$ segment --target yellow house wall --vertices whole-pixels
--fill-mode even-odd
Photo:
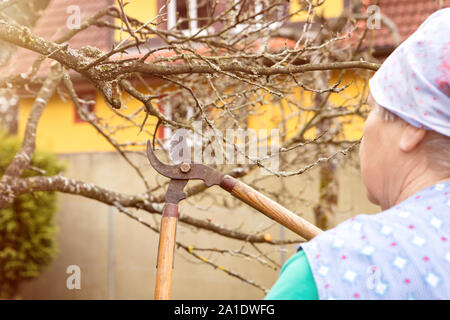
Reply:
[[[75,113],[73,104],[70,100],[63,102],[58,96],[54,96],[44,110],[37,131],[37,147],[43,149],[59,153],[98,152],[115,150],[110,143],[87,122],[75,122]],[[249,117],[248,123],[249,127],[256,130],[276,128],[280,128],[279,124],[284,119],[290,117],[286,122],[286,139],[290,138],[313,116],[313,112],[302,112],[295,114],[299,110],[292,107],[284,100],[273,102],[269,101],[270,97],[266,96],[265,106],[260,106],[257,113]],[[363,81],[350,73],[341,84],[352,83],[348,88],[338,94],[331,94],[330,101],[333,105],[347,104],[358,104],[363,88]],[[128,126],[116,132],[112,136],[117,142],[122,143],[130,141],[140,141],[152,138],[157,118],[150,116],[146,123],[145,130],[139,134],[139,128],[135,126]],[[340,139],[352,140],[361,138],[364,122],[362,118],[355,116],[340,117],[344,129]],[[127,125],[126,121],[116,115],[106,104],[102,96],[97,93],[95,110],[98,117],[110,126]],[[23,134],[29,112],[33,103],[33,99],[22,99],[19,110],[19,132]],[[290,98],[305,107],[312,107],[311,93],[298,88]],[[123,101],[125,106],[119,111],[124,114],[131,114],[141,107],[142,103],[125,95]],[[315,129],[313,128],[306,132],[305,137],[311,139],[315,137]],[[139,125],[143,119],[143,112],[140,118],[134,119]]]
[[[106,139],[102,136],[89,124],[85,122],[74,122],[74,107],[71,101],[63,102],[55,95],[45,109],[38,127],[37,142],[38,147],[60,153],[69,153],[103,151],[113,151],[114,149]],[[294,109],[283,100],[273,103],[269,101],[267,96],[265,100],[266,105],[260,107],[259,112],[249,118],[249,127],[255,129],[263,129],[276,128],[282,119],[291,116],[286,123],[286,139],[288,139],[313,116],[313,112],[302,112],[298,115],[292,115],[299,110]],[[145,23],[157,16],[157,0],[130,0],[125,7],[125,13]],[[349,101],[356,103],[362,89],[361,81],[355,80],[353,75],[348,75],[344,81],[344,84],[354,80],[354,84],[339,94],[332,94],[330,99],[332,103],[338,105],[343,102],[349,103]],[[363,120],[357,117],[346,117],[343,121],[344,130],[343,139],[359,139],[362,132]],[[98,116],[106,120],[112,126],[123,124],[124,120],[117,117],[106,104],[101,96],[97,93],[95,110]],[[343,0],[326,0],[316,11],[328,18],[339,16],[343,9]],[[142,141],[142,136],[150,136],[147,132],[141,132],[138,138],[138,128],[135,126],[116,132],[113,138],[120,142],[138,140]],[[19,130],[23,134],[28,114],[34,100],[22,98],[19,110]],[[306,106],[312,106],[311,93],[298,89],[293,94],[292,98]],[[124,101],[129,109],[119,111],[126,114],[134,112],[142,105],[139,101],[125,97]],[[156,121],[155,117],[149,117],[146,128],[149,132],[153,132]],[[300,9],[300,1],[290,1],[290,12],[292,13]],[[128,33],[121,33],[119,29],[114,35],[116,41],[124,40]],[[304,13],[292,16],[291,21],[302,21],[307,17]],[[305,134],[306,138],[313,138],[316,130],[313,128]]]
[[[286,129],[285,141],[291,138],[313,117],[314,111],[304,111],[300,112],[297,108],[288,103],[285,99],[281,99],[277,102],[273,103],[269,103],[270,96],[267,95],[265,101],[267,104],[260,107],[258,113],[249,117],[249,127],[258,130],[263,129],[278,128],[282,129],[280,123],[286,118],[285,131]],[[362,92],[367,93],[367,88],[364,87],[364,81],[350,72],[343,80],[340,86],[352,83],[351,85],[339,93],[332,93],[329,99],[330,103],[335,106],[346,105],[357,105],[360,101]],[[343,131],[339,138],[345,140],[356,140],[361,138],[364,124],[364,119],[358,116],[347,116],[338,118],[343,127]],[[298,88],[292,94],[289,98],[306,109],[314,106],[311,92]],[[315,137],[315,127],[306,131],[305,136],[308,140]],[[334,85],[337,79],[333,76],[329,85]]]
[[[114,149],[110,144],[93,126],[86,122],[75,122],[75,108],[73,104],[70,100],[63,102],[56,94],[50,101],[44,110],[38,125],[36,143],[38,148],[59,153],[67,153],[90,152],[113,151]],[[124,124],[124,120],[116,115],[106,104],[102,96],[97,93],[95,109],[97,116],[103,119],[112,127],[120,124]],[[150,138],[150,135],[143,131],[138,135],[140,129],[134,126],[114,133],[113,137],[119,142],[142,140],[142,137]],[[33,100],[29,99],[22,99],[19,108],[19,133],[24,133],[27,118],[32,106]],[[124,99],[126,106],[126,110],[120,110],[121,113],[130,114],[134,112],[143,105],[140,102],[125,96]],[[157,120],[153,117],[149,117],[145,127],[148,131],[153,133],[155,126]],[[140,124],[143,118],[139,118],[135,120]]]
[[[144,23],[145,23],[155,18],[157,14],[157,0],[129,0],[127,5],[124,8],[125,13],[130,16],[135,18]],[[127,27],[121,23],[120,19],[116,19],[116,25],[121,26],[124,30],[115,30],[114,37],[115,41],[120,41],[129,36],[129,34],[125,32]]]

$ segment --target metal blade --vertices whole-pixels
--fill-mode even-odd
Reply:
[[[188,180],[185,180],[171,179],[167,190],[166,193],[165,203],[167,203],[178,204],[181,200],[185,199],[186,195],[183,190],[184,190],[184,188],[188,182]]]

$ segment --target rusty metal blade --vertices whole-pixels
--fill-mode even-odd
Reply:
[[[167,190],[166,192],[165,203],[168,203],[177,204],[182,200],[186,198],[186,195],[183,190],[186,185],[188,182],[188,180],[185,180],[171,179]]]
[[[164,176],[172,179],[185,180],[197,179],[198,180],[203,180],[208,187],[214,185],[219,185],[224,175],[220,172],[214,169],[202,164],[196,163],[189,163],[190,170],[184,172],[180,170],[180,164],[176,165],[168,165],[161,162],[155,155],[150,141],[147,141],[147,155],[150,162],[157,172]]]

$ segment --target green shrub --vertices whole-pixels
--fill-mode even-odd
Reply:
[[[56,241],[55,239],[56,229],[54,216],[57,210],[57,195],[53,192],[35,192],[18,196],[9,207],[0,211],[0,298],[14,298],[17,294],[19,283],[38,277],[46,266],[53,260],[57,253]],[[17,137],[9,136],[4,133],[0,132],[0,178],[20,147],[20,141]],[[32,166],[45,171],[45,175],[54,175],[64,170],[64,166],[59,163],[55,155],[36,151],[31,162]],[[26,170],[22,176],[27,177],[42,174],[31,170]]]

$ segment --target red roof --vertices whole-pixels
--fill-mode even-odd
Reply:
[[[70,31],[67,22],[72,13],[67,12],[68,8],[74,5],[74,1],[70,0],[51,0],[46,10],[33,29],[33,33],[38,35],[48,40],[56,40],[60,37]],[[111,48],[113,39],[112,31],[107,28],[99,28],[95,26],[90,26],[88,30],[84,30],[77,34],[68,42],[70,46],[75,49],[79,49],[84,46],[89,45],[94,46],[106,51]],[[38,54],[22,48],[19,48],[9,64],[6,71],[9,73],[19,73],[27,71],[38,56]],[[81,20],[91,17],[101,10],[114,3],[114,0],[98,0],[92,1],[82,0],[77,2],[76,6],[80,6]]]
[[[434,0],[380,0],[380,12],[394,22],[400,36],[400,40],[402,41],[412,34],[429,15],[441,8],[448,7],[450,6],[450,0],[442,0],[438,1]],[[374,30],[375,39],[374,44],[377,48],[392,47],[394,44],[394,40],[392,34],[387,26],[381,24],[381,28]],[[375,0],[363,1],[369,5],[375,3]]]
[[[67,26],[67,22],[71,14],[67,12],[68,8],[74,5],[74,1],[70,0],[52,0],[42,16],[37,23],[33,31],[36,34],[48,40],[54,40],[71,30]],[[70,46],[76,49],[80,49],[82,46],[89,45],[95,46],[103,50],[107,50],[111,48],[112,42],[112,32],[106,28],[99,28],[95,26],[91,26],[87,31],[83,31],[79,34],[73,37],[69,42]],[[100,0],[90,1],[84,0],[75,2],[79,3],[75,6],[79,6],[82,20],[89,18],[108,6],[115,2],[112,0]]]

